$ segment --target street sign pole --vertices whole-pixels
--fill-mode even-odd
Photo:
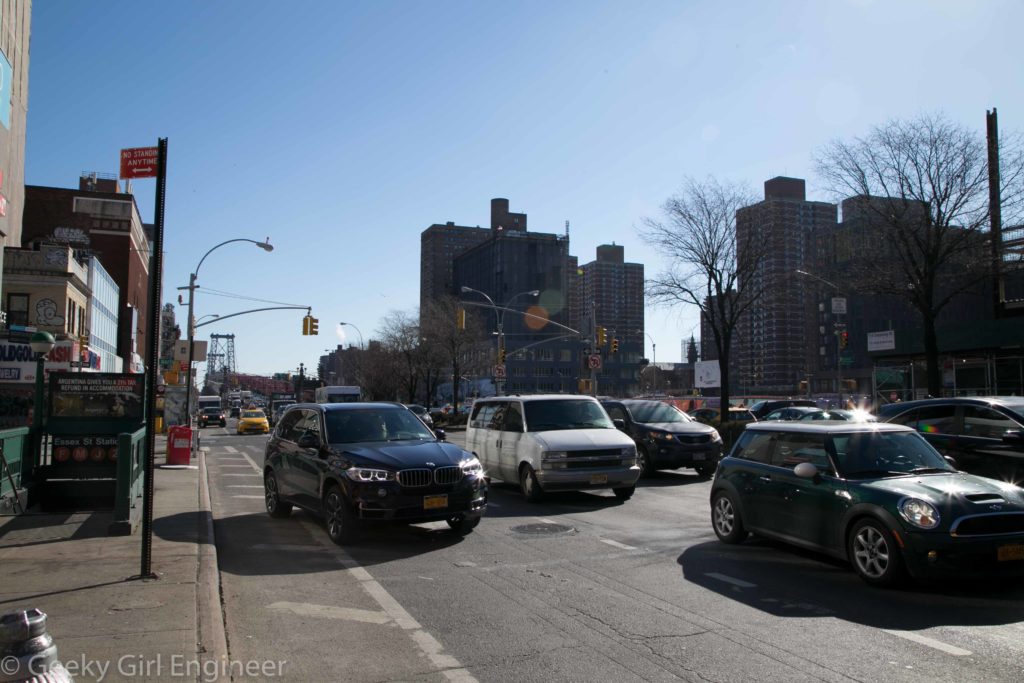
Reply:
[[[158,142],[155,175],[157,180],[155,213],[154,240],[150,260],[150,282],[148,308],[148,345],[145,369],[146,377],[145,389],[146,449],[145,455],[142,526],[142,547],[139,579],[157,578],[152,569],[152,559],[155,456],[155,434],[156,390],[159,355],[159,332],[160,302],[162,294],[162,265],[167,153],[167,138],[160,138]]]

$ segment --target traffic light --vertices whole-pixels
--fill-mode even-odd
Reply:
[[[466,330],[466,311],[462,308],[457,309],[456,324],[457,329],[462,330]]]
[[[848,331],[844,331],[840,332],[839,340],[840,348],[844,349],[848,346],[849,336]]]
[[[310,317],[309,330],[309,335],[318,335],[318,319]]]
[[[603,347],[606,342],[606,330],[603,326],[598,326],[596,330],[597,342],[597,347]]]
[[[611,353],[617,353],[619,348],[619,341],[617,338],[613,338],[611,342]]]
[[[503,346],[498,349],[498,363],[503,365],[506,361],[506,350]]]
[[[303,316],[302,327],[302,335],[309,335],[310,333],[311,321],[312,319],[310,315]]]

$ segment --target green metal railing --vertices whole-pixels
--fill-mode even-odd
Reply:
[[[28,426],[0,430],[0,447],[7,464],[7,469],[0,472],[0,501],[17,495],[16,490],[23,488],[23,478],[29,474],[32,466],[31,459],[24,457],[29,440],[28,436],[30,432]]]
[[[133,433],[122,433],[118,435],[117,476],[114,518],[114,524],[131,522],[133,511],[140,509],[144,480],[144,469],[146,445],[146,429],[142,428]]]

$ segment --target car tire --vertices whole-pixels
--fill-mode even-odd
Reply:
[[[618,500],[625,501],[630,499],[633,495],[635,491],[636,487],[634,486],[625,487],[613,488],[613,492],[615,496]]]
[[[864,518],[853,525],[847,540],[848,556],[856,573],[868,584],[881,587],[898,585],[905,577],[905,568],[899,548],[894,538],[884,525],[874,519]]]
[[[544,493],[533,469],[530,465],[525,464],[520,467],[520,487],[525,499],[530,502],[538,502],[543,499]]]
[[[480,524],[481,517],[468,518],[460,515],[446,519],[448,525],[456,534],[464,536],[469,534]]]
[[[347,545],[353,543],[359,536],[358,521],[349,503],[338,486],[332,485],[327,488],[323,498],[323,510],[328,536],[336,545]]]
[[[637,450],[637,463],[641,470],[640,478],[645,478],[653,476],[656,472],[656,470],[653,466],[653,462],[646,446],[639,446]]]
[[[292,510],[292,504],[281,500],[279,489],[276,477],[273,472],[267,472],[264,479],[265,497],[265,503],[268,514],[274,518],[283,518],[288,516]]]
[[[747,537],[748,533],[743,523],[741,514],[732,495],[726,491],[718,491],[712,499],[712,524],[714,532],[721,542],[729,544],[741,543]]]

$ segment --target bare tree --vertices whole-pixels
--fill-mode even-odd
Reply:
[[[730,360],[734,335],[740,319],[759,299],[764,291],[760,279],[752,277],[764,254],[765,243],[754,230],[738,237],[736,227],[736,211],[757,201],[754,195],[743,186],[720,182],[712,177],[700,182],[688,177],[679,192],[663,204],[664,220],[645,218],[639,234],[669,263],[665,269],[646,283],[647,295],[652,302],[666,306],[696,305],[712,334],[720,365],[722,420],[728,420]]]
[[[382,345],[394,355],[399,365],[395,368],[406,402],[415,403],[422,373],[421,366],[423,361],[424,349],[420,341],[419,315],[414,312],[390,311],[382,320],[377,332],[381,339]]]
[[[971,290],[991,274],[987,226],[989,221],[988,169],[985,141],[975,132],[940,115],[922,115],[909,121],[895,120],[874,128],[864,137],[829,143],[815,158],[818,174],[838,197],[856,196],[856,209],[863,214],[865,232],[857,241],[876,245],[872,254],[863,249],[855,267],[867,276],[856,278],[853,288],[866,293],[895,295],[904,299],[920,314],[926,359],[928,393],[938,396],[942,388],[936,324],[940,312],[957,296]],[[1019,212],[1024,188],[1024,158],[1019,136],[1013,135],[1001,140],[1001,191],[1004,217]]]
[[[421,332],[430,348],[442,355],[450,371],[453,384],[453,409],[457,411],[459,403],[458,388],[462,365],[466,362],[472,348],[484,335],[484,328],[480,317],[471,310],[465,310],[465,325],[460,327],[458,321],[461,304],[455,297],[448,296],[431,302],[421,319]]]

